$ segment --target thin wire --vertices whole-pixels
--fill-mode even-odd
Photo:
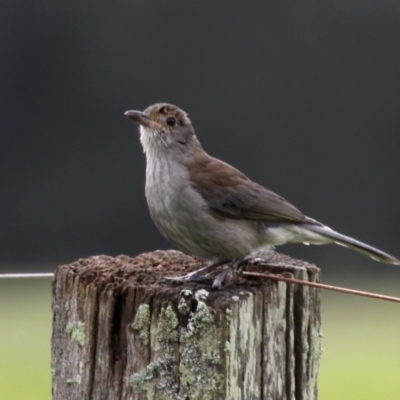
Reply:
[[[366,297],[399,303],[400,303],[400,298],[396,297],[389,296],[368,292],[329,285],[319,283],[300,280],[292,278],[288,278],[281,276],[283,275],[264,274],[252,272],[243,272],[243,276],[250,276],[274,280],[281,281],[319,288],[334,291]]]
[[[52,278],[54,277],[54,273],[11,273],[7,274],[0,274],[0,279],[15,279],[34,278]]]
[[[300,280],[292,278],[283,277],[282,275],[264,274],[252,272],[243,272],[243,276],[251,276],[266,279],[280,281],[308,286],[355,295],[371,298],[400,303],[400,298],[352,289],[345,288],[336,286],[319,283]],[[0,274],[0,279],[4,279],[47,278],[53,278],[55,273],[11,273],[9,274]]]

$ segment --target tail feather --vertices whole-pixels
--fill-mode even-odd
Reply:
[[[301,225],[305,228],[329,238],[333,239],[335,243],[354,250],[368,256],[376,261],[396,265],[400,265],[400,261],[394,257],[378,249],[357,240],[334,231],[326,226],[317,224],[309,223]]]

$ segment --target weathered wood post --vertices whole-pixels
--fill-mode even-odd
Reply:
[[[177,284],[162,280],[163,276],[179,275],[199,267],[199,261],[176,251],[158,251],[140,255],[135,258],[96,256],[57,268],[53,284],[53,325],[52,350],[53,400],[107,399],[111,400],[144,399],[244,399],[285,399],[308,400],[317,399],[317,376],[321,350],[320,295],[318,289],[297,285],[239,277],[235,282],[219,291],[211,290],[211,283],[193,283]],[[273,252],[251,259],[248,268],[279,273],[291,273],[298,279],[318,281],[320,272],[315,266]]]

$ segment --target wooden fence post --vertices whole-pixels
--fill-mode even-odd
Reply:
[[[99,256],[90,257],[58,268],[53,283],[52,388],[54,400],[73,400],[184,399],[271,400],[280,399],[311,400],[317,398],[317,378],[321,349],[320,293],[318,289],[297,285],[239,277],[220,291],[212,290],[210,283],[193,283],[177,284],[162,280],[163,276],[179,275],[199,267],[200,261],[176,251],[169,250],[143,254],[134,258]],[[320,272],[316,267],[274,252],[258,255],[249,262],[248,269],[292,274],[298,279],[318,281]]]

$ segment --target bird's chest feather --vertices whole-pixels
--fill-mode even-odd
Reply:
[[[197,215],[196,210],[205,207],[205,201],[190,187],[187,172],[179,166],[157,160],[156,162],[148,163],[146,174],[146,186],[145,191],[150,213],[154,221],[163,234],[173,240],[173,236],[180,235],[187,225],[195,222]]]
[[[253,222],[231,219],[216,218],[210,213],[207,203],[197,190],[191,186],[187,169],[176,163],[169,163],[167,159],[162,161],[158,158],[147,163],[146,178],[146,196],[150,213],[154,222],[162,234],[179,248],[190,253],[207,258],[231,259],[248,254],[254,248],[259,246],[256,229]]]

